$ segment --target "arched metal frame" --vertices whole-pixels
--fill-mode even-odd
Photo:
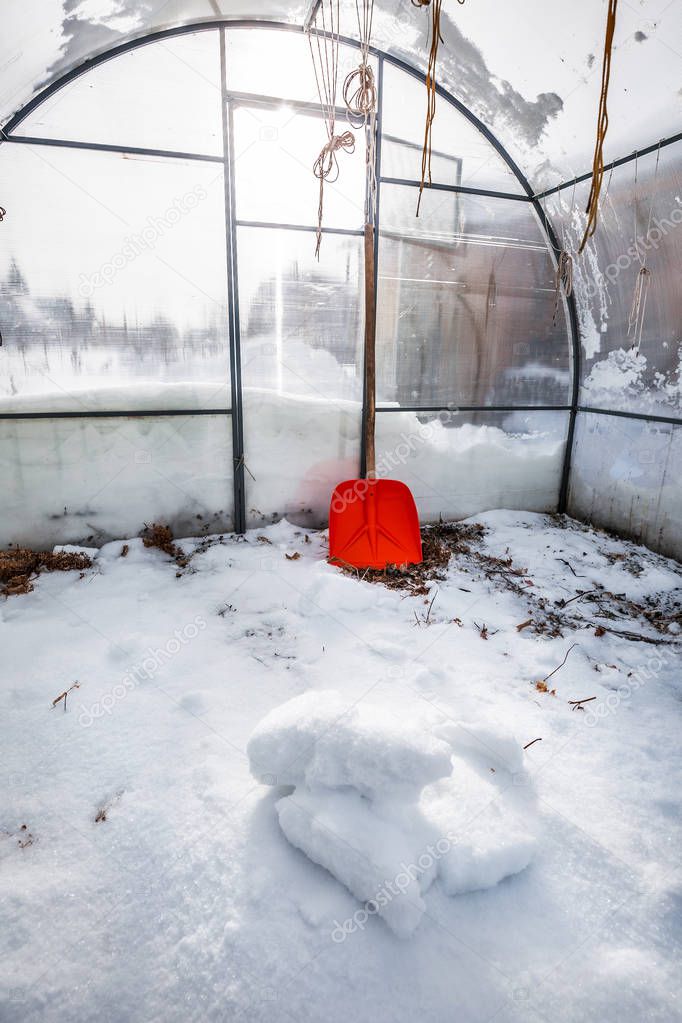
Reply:
[[[64,418],[98,416],[149,416],[225,414],[231,417],[234,467],[234,526],[237,533],[246,529],[245,479],[238,276],[236,241],[237,225],[235,198],[232,110],[237,98],[227,90],[226,30],[244,28],[303,33],[301,25],[254,19],[212,19],[169,28],[131,38],[84,61],[43,88],[13,115],[0,131],[2,142],[49,146],[222,163],[224,170],[225,198],[225,221],[227,241],[227,275],[231,384],[231,409],[120,411],[116,412],[0,413],[0,419],[19,418]],[[163,40],[200,31],[214,31],[219,34],[222,106],[223,155],[213,156],[148,148],[13,135],[30,114],[61,89],[104,63],[135,49]],[[495,150],[520,184],[523,195],[456,185],[433,184],[430,188],[456,193],[479,195],[528,203],[534,211],[554,266],[561,248],[556,235],[529,181],[499,140],[474,113],[439,84],[436,93],[467,119]],[[572,294],[564,302],[572,360],[571,397],[569,405],[505,406],[456,406],[462,412],[562,411],[570,413],[558,502],[558,512],[566,512],[576,418],[579,410],[580,342],[577,309]],[[377,272],[380,219],[380,191],[382,183],[420,186],[418,181],[381,177],[381,126],[384,64],[389,63],[421,82],[426,82],[423,73],[406,62],[375,47],[369,49],[378,62],[377,161],[377,201],[374,213],[375,239],[375,286]],[[445,411],[441,406],[401,407],[398,411]],[[363,231],[323,228],[324,233],[361,235]],[[339,41],[350,47],[359,48],[358,40],[342,36]],[[293,107],[319,108],[317,104],[288,103]],[[279,229],[294,228],[299,225],[272,224]],[[364,444],[361,453],[361,473],[365,465]],[[367,411],[367,399],[363,397],[363,421]],[[271,102],[281,102],[275,97],[260,97]],[[249,102],[259,98],[248,93]]]

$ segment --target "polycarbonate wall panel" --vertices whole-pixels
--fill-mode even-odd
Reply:
[[[682,262],[682,144],[677,143],[660,150],[659,168],[656,176],[656,152],[606,172],[597,229],[582,257],[575,257],[575,290],[580,318],[583,353],[581,380],[581,401],[584,405],[668,416],[682,415],[682,388],[680,358],[682,350],[682,292],[679,273]],[[588,183],[575,190],[567,188],[547,199],[547,208],[559,233],[565,232],[569,246],[576,252],[584,227],[584,209]],[[643,315],[640,345],[638,329],[629,325],[638,274],[643,262],[650,273]]]
[[[384,184],[381,189],[377,339],[377,392],[379,402],[413,405],[487,404],[564,405],[570,400],[570,346],[563,304],[554,323],[554,267],[530,204],[513,200],[432,191],[424,193],[419,218],[414,217],[418,189]]]
[[[314,255],[315,233],[240,227],[238,231],[239,292],[240,304],[242,377],[245,389],[264,389],[291,396],[304,396],[331,403],[339,399],[360,401],[362,397],[363,321],[361,282],[363,251],[361,238],[328,234],[323,236],[319,262]]]
[[[190,416],[186,417],[95,418],[12,420],[0,421],[0,467],[3,481],[0,546],[26,545],[38,548],[58,543],[101,544],[107,540],[138,535],[145,525],[157,521],[169,524],[177,537],[233,529],[231,424],[229,416]]]
[[[621,417],[580,413],[577,418],[569,500],[569,513],[596,525],[615,530],[666,554],[679,558],[682,554],[682,504],[680,482],[682,478],[682,427],[664,423],[653,423]]]
[[[285,106],[274,108],[252,106],[237,106],[234,111],[234,161],[238,219],[313,226],[318,224],[319,183],[313,173],[313,166],[327,138],[324,122],[320,116],[294,112]],[[339,170],[338,178],[326,181],[324,187],[323,226],[348,229],[361,228],[364,221],[365,183],[364,142],[353,154],[342,150],[337,155]]]
[[[436,114],[432,130],[431,178],[434,183],[456,185],[521,194],[522,190],[517,179],[495,150],[474,126],[448,102],[439,97],[436,103]],[[421,179],[422,152],[427,99],[425,86],[416,79],[389,64],[384,64],[382,127],[383,134],[381,171],[383,176],[417,180]]]
[[[111,145],[143,147],[209,155],[222,155],[219,37],[216,31],[205,31],[147,44],[102,64],[65,86],[27,117],[17,133],[24,136],[94,142]]]
[[[247,523],[254,526],[284,516],[304,526],[326,525],[331,492],[336,482],[359,473],[362,382],[362,322],[361,297],[362,239],[350,236],[324,235],[319,262],[314,258],[314,233],[240,227],[237,240],[239,271],[247,513]]]
[[[3,184],[2,201],[6,208],[0,255],[0,409],[15,411],[59,411],[229,408],[229,365],[223,173],[221,165],[29,145],[4,144],[0,156]]]
[[[227,87],[230,92],[244,92],[290,100],[319,103],[319,97],[308,39],[303,33],[268,31],[265,25],[262,31],[255,28],[229,29],[227,33]],[[359,51],[355,48],[341,45],[339,49],[338,74],[338,104],[342,105],[341,88],[346,75],[359,65]],[[372,64],[376,69],[376,61],[372,59]]]
[[[421,521],[437,521],[441,518],[460,518],[496,508],[555,511],[564,456],[568,414],[559,412],[471,413],[446,412],[437,414],[385,411],[377,413],[377,471],[379,476],[400,479],[410,487],[415,498]]]
[[[269,389],[244,388],[244,406],[246,513],[247,526],[253,527],[285,517],[296,524],[313,528],[327,526],[330,499],[334,486],[342,480],[358,477],[360,465],[361,403],[280,393]]]

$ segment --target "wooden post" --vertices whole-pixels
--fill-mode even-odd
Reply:
[[[374,258],[374,226],[366,222],[364,232],[364,270],[365,326],[364,377],[366,414],[365,423],[366,479],[374,479],[376,475],[375,434],[376,378],[376,354],[375,350],[376,330],[376,308]]]

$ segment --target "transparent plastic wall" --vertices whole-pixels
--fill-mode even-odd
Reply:
[[[6,218],[0,260],[0,454],[11,487],[1,542],[97,541],[138,532],[145,522],[162,519],[182,533],[231,528],[241,517],[233,506],[233,465],[244,473],[244,522],[251,527],[286,516],[301,525],[323,526],[334,483],[359,474],[362,448],[365,156],[359,133],[355,153],[339,153],[339,179],[325,183],[322,251],[314,257],[320,187],[311,170],[326,137],[306,38],[285,32],[236,28],[225,31],[225,80],[221,78],[220,29],[152,42],[96,67],[35,109],[0,150]],[[377,443],[380,474],[405,479],[413,488],[423,520],[468,515],[494,506],[555,510],[565,450],[571,380],[570,346],[564,308],[555,309],[553,268],[543,229],[514,174],[487,139],[448,102],[438,100],[439,141],[431,164],[433,181],[416,216],[426,89],[414,77],[384,61],[377,257]],[[341,74],[357,66],[357,50],[341,48]]]
[[[568,511],[580,519],[605,527],[642,542],[651,548],[678,559],[682,557],[682,425],[669,423],[595,414],[585,412],[578,415],[577,419]]]
[[[623,164],[605,174],[597,230],[582,256],[575,258],[575,290],[580,320],[582,350],[580,404],[652,415],[682,417],[682,381],[680,376],[682,348],[682,291],[679,284],[682,261],[682,141]],[[576,253],[584,226],[584,213],[589,183],[581,183],[575,190],[570,186],[547,198],[546,206],[560,237],[564,235],[568,248]],[[638,324],[632,314],[638,277],[642,266],[647,271]]]
[[[613,414],[581,411],[578,415],[569,494],[569,511],[579,517],[638,538],[656,550],[682,557],[682,449],[678,440],[682,418],[682,290],[679,283],[682,260],[682,143],[674,143],[606,172],[597,230],[583,257],[576,257],[574,279],[581,334],[580,409],[602,410]],[[547,197],[547,209],[568,248],[576,251],[583,226],[587,184]],[[637,295],[638,278],[645,285]]]

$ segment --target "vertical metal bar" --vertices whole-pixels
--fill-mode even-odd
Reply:
[[[225,28],[221,28],[219,33],[221,82],[225,216],[230,357],[232,443],[233,453],[234,521],[235,532],[244,533],[246,526],[246,509],[244,459],[243,414],[237,262],[234,168],[233,117],[227,93],[227,73]]]
[[[373,208],[370,202],[369,174],[366,185],[367,189],[367,208],[369,217],[374,229],[374,329],[376,345],[376,330],[378,301],[379,216],[380,200],[381,151],[382,129],[383,78],[384,63],[383,57],[379,55],[378,61],[375,162],[376,184],[376,193]],[[365,368],[364,377],[361,435],[360,471],[361,478],[365,478],[367,470],[367,451],[366,438],[367,422],[370,411],[370,401],[372,397],[368,392],[368,375]],[[376,387],[376,376],[371,386]]]

